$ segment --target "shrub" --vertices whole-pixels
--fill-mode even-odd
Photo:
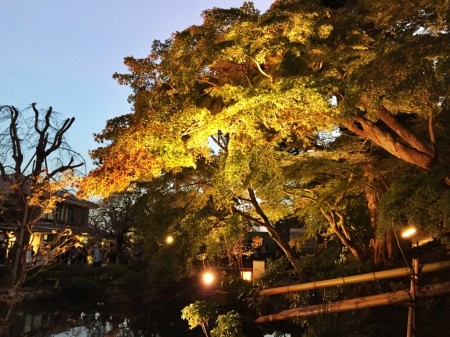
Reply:
[[[232,310],[227,313],[228,314],[223,315],[219,315],[216,322],[217,326],[211,330],[211,337],[244,337],[243,333],[241,323],[240,315],[236,311]]]

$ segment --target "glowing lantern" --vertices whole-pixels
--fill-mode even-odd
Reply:
[[[202,277],[204,285],[211,285],[214,281],[215,278],[213,273],[209,272],[205,272]]]
[[[412,227],[409,228],[403,231],[401,235],[403,238],[407,238],[411,237],[415,235],[417,231],[416,228]]]

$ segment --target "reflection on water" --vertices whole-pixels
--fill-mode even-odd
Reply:
[[[61,310],[61,304],[43,304],[21,308],[13,325],[10,336],[19,337],[123,337],[137,337],[194,336],[188,329],[187,324],[180,319],[180,310],[173,308],[173,313],[166,312],[167,310],[151,312],[145,308],[115,305],[114,308],[101,305],[89,306],[84,304],[84,311],[72,305],[67,305]]]
[[[18,313],[10,333],[10,337],[179,337],[200,337],[204,336],[199,328],[190,330],[186,321],[181,319],[181,310],[185,304],[171,303],[164,307],[151,308],[144,306],[122,305],[118,304],[112,305],[105,305],[101,303],[64,303],[56,301],[48,303],[35,302],[22,307]],[[248,320],[243,322],[244,334],[249,337],[292,337],[301,335],[277,332],[267,331],[263,326],[251,324]]]
[[[100,313],[97,312],[93,315],[85,315],[83,318],[83,312],[78,320],[70,319],[66,321],[67,325],[59,328],[49,326],[50,321],[48,316],[44,314],[33,315],[29,313],[22,314],[22,320],[19,318],[16,325],[21,331],[15,331],[15,333],[19,333],[23,336],[62,337],[66,336],[81,337],[107,337],[105,336],[123,337],[127,336],[132,337],[159,336],[159,334],[145,333],[141,330],[133,330],[129,325],[129,319],[125,318],[122,323],[116,324],[107,319],[103,320]],[[20,322],[23,322],[22,329],[20,329]],[[58,332],[59,329],[63,331]]]

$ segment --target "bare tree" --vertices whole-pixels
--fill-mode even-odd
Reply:
[[[2,192],[0,199],[2,206],[8,200],[13,209],[8,219],[9,224],[13,227],[16,239],[10,253],[11,258],[10,271],[10,292],[18,300],[13,300],[10,304],[10,309],[3,323],[4,330],[2,336],[6,333],[6,329],[13,317],[14,310],[20,302],[20,296],[17,296],[25,281],[29,270],[26,266],[24,257],[36,222],[46,213],[53,209],[62,196],[59,190],[67,181],[61,181],[61,176],[74,173],[75,169],[84,165],[84,159],[69,147],[65,140],[65,135],[74,122],[75,118],[69,118],[60,122],[57,115],[50,106],[47,110],[38,110],[33,102],[28,108],[21,110],[9,105],[0,105],[0,185]]]

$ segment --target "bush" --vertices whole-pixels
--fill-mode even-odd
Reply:
[[[208,303],[204,301],[197,301],[182,309],[182,313],[181,318],[187,320],[189,325],[190,330],[196,328],[194,327],[200,326],[204,334],[208,337],[207,327],[208,329],[209,320],[212,316],[211,309]]]
[[[244,337],[242,330],[240,315],[236,311],[232,310],[227,313],[228,314],[223,315],[219,315],[216,322],[217,326],[211,330],[211,337]]]

